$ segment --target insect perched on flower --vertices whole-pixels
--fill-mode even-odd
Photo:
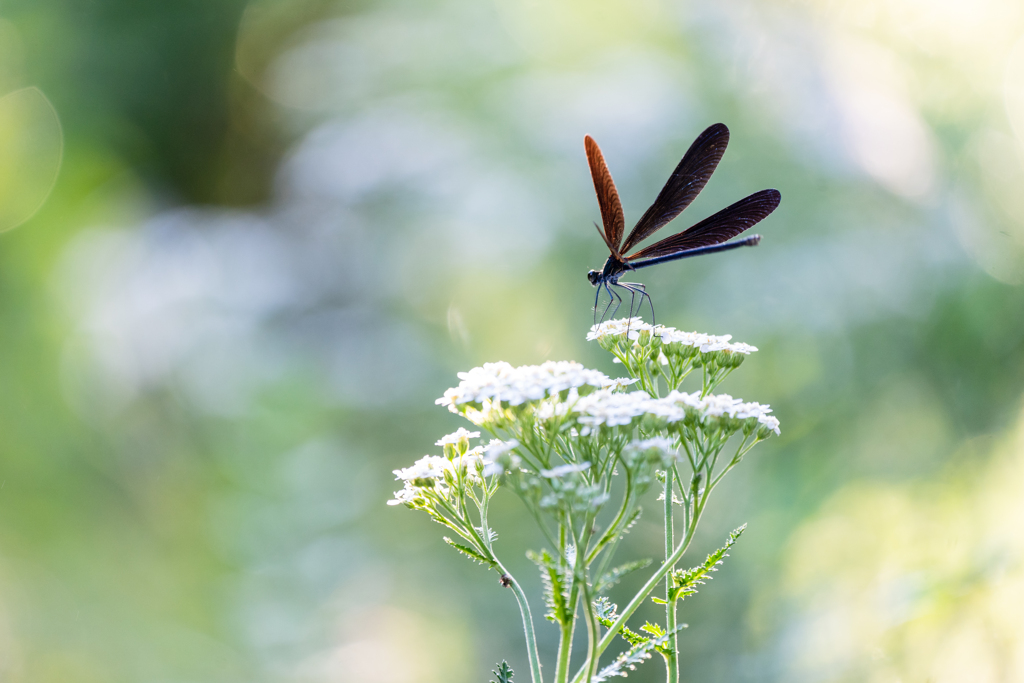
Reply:
[[[771,214],[781,202],[781,195],[776,189],[768,189],[752,194],[681,232],[627,255],[629,251],[675,218],[692,202],[705,186],[722,158],[729,141],[729,130],[723,123],[711,126],[698,136],[671,175],[654,202],[642,216],[623,242],[625,219],[618,193],[600,148],[590,136],[585,136],[585,147],[605,229],[596,226],[610,253],[602,269],[588,271],[588,279],[597,289],[594,307],[596,324],[598,305],[602,287],[611,298],[600,317],[602,322],[614,302],[613,317],[623,299],[613,288],[627,290],[631,295],[629,316],[633,316],[635,297],[640,296],[640,305],[647,300],[654,315],[653,303],[643,284],[620,282],[619,278],[626,272],[684,258],[758,244],[761,238],[756,235],[732,242],[726,241],[750,228]]]

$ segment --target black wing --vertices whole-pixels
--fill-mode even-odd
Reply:
[[[653,244],[627,257],[627,261],[642,258],[661,256],[700,247],[714,245],[724,242],[745,231],[771,214],[781,202],[781,195],[776,189],[768,189],[753,194],[733,204],[684,231]]]
[[[625,252],[634,247],[676,217],[692,202],[705,186],[722,158],[729,141],[729,130],[724,124],[719,123],[711,126],[701,133],[688,150],[649,209],[645,212],[622,245],[621,251]]]
[[[619,259],[620,253],[619,247],[624,231],[624,214],[618,193],[609,170],[598,145],[588,134],[585,138],[585,148],[598,200],[604,226],[604,232],[603,237],[612,254]]]

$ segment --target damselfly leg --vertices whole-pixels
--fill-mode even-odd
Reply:
[[[634,310],[633,303],[636,296],[640,297],[639,306],[636,307],[636,315],[640,315],[642,311],[642,306],[645,299],[648,303],[652,314],[652,318],[651,325],[656,324],[656,318],[652,300],[650,296],[646,291],[645,285],[641,283],[616,282],[616,286],[623,288],[631,293],[630,319],[634,315],[633,310]]]
[[[601,318],[601,323],[607,318],[614,319],[615,315],[621,306],[623,301],[621,297],[618,293],[611,289],[608,282],[604,282],[604,287],[611,298]],[[609,317],[608,315],[608,307],[609,309],[614,301],[615,305]]]
[[[596,325],[604,321],[608,316],[608,310],[612,310],[612,318],[622,302],[621,297],[609,288],[607,282],[598,285],[595,297],[594,314],[594,324]],[[602,290],[606,291],[609,295],[609,301],[601,313],[599,318],[598,314],[600,299],[600,295]],[[615,304],[615,308],[611,309],[613,304]]]

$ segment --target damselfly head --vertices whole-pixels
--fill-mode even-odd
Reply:
[[[593,286],[596,286],[598,283],[598,279],[602,271],[594,270],[590,270],[587,275],[588,279]]]

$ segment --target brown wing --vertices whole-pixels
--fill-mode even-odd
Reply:
[[[724,209],[684,231],[653,244],[627,257],[627,261],[643,258],[661,256],[700,247],[722,243],[743,232],[770,215],[777,207],[781,200],[781,195],[777,190],[768,189],[753,194]]]
[[[598,200],[604,226],[605,242],[616,257],[621,256],[619,247],[624,231],[624,216],[621,204],[614,182],[598,145],[588,134],[585,138],[585,148]]]
[[[691,203],[705,186],[722,158],[729,141],[729,130],[724,124],[719,123],[711,126],[701,133],[685,154],[650,208],[645,212],[622,245],[621,252],[626,252],[641,242],[677,216]]]

